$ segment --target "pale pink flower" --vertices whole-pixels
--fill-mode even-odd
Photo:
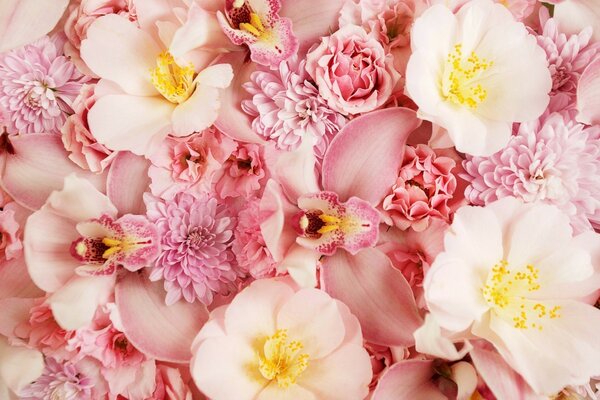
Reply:
[[[44,371],[41,376],[32,383],[24,388],[19,394],[21,400],[53,400],[57,399],[74,400],[92,400],[92,392],[94,385],[94,381],[87,376],[75,365],[68,361],[60,362],[53,358],[46,358]]]
[[[306,70],[316,83],[320,94],[328,103],[331,108],[345,115],[354,115],[375,110],[387,102],[398,84],[400,77],[393,64],[393,58],[383,47],[373,33],[369,34],[361,27],[353,25],[347,25],[330,36],[322,38],[321,43],[311,49],[307,56]]]
[[[267,66],[276,66],[294,55],[298,49],[298,41],[292,30],[292,23],[290,19],[278,16],[281,5],[281,0],[225,0],[225,6],[224,13],[219,11],[216,16],[224,32],[235,45],[247,45],[250,50],[251,59],[255,62]]]
[[[246,203],[243,209],[238,215],[238,223],[234,232],[234,239],[232,245],[232,250],[235,255],[240,268],[246,271],[253,277],[257,279],[275,275],[277,265],[267,247],[261,232],[260,227],[261,218],[260,217],[259,199],[253,199]]]
[[[156,388],[151,397],[145,400],[192,400],[192,392],[189,386],[183,381],[181,373],[179,369],[162,364],[156,364]]]
[[[186,192],[177,194],[171,201],[164,201],[146,194],[145,199],[148,210],[148,218],[157,226],[161,240],[161,251],[150,276],[153,281],[164,280],[164,286],[167,293],[165,301],[168,306],[183,298],[191,303],[197,300],[207,305],[212,302],[215,294],[227,295],[234,290],[239,273],[234,261],[234,256],[230,249],[235,221],[224,206],[218,204],[217,199],[206,193],[196,196]]]
[[[162,145],[150,157],[151,164],[148,174],[151,179],[150,187],[153,194],[166,200],[172,200],[178,192],[188,191],[198,193],[210,190],[214,182],[215,175],[229,158],[237,146],[235,142],[212,127],[200,133],[186,138],[167,138]]]
[[[488,157],[470,157],[463,163],[466,174],[462,177],[471,182],[464,195],[474,205],[485,205],[503,197],[514,196],[528,202],[540,201],[558,206],[571,217],[572,226],[578,232],[600,226],[600,188],[597,183],[600,178],[600,126],[587,127],[574,121],[573,113],[566,112],[552,114],[537,121],[521,125],[516,136],[512,137],[506,148]]]
[[[565,34],[559,27],[555,19],[550,17],[547,9],[543,6],[540,12],[540,21],[543,31],[537,38],[539,46],[543,48],[546,54],[552,79],[552,87],[551,96],[563,95],[567,97],[569,105],[573,104],[575,100],[579,79],[584,70],[594,59],[600,51],[600,42],[592,42],[593,27],[588,27],[576,34]]]
[[[451,210],[449,203],[452,199],[457,184],[456,179],[452,171],[456,165],[455,161],[449,157],[439,156],[429,147],[423,144],[419,144],[415,147],[409,145],[405,146],[404,159],[397,179],[391,190],[391,194],[387,195],[383,201],[382,207],[384,211],[384,216],[389,224],[393,224],[403,230],[411,228],[417,231],[422,231],[427,228],[432,218],[437,218],[449,222]]]
[[[81,71],[87,74],[91,73],[80,57],[79,50],[81,46],[81,41],[87,37],[87,31],[90,25],[98,18],[104,15],[111,14],[117,14],[125,17],[135,23],[137,19],[134,0],[82,0],[70,13],[64,23],[64,31],[68,40],[65,46],[65,52],[77,66]]]
[[[303,140],[312,138],[316,139],[315,150],[316,154],[322,158],[329,143],[333,137],[346,122],[344,117],[330,108],[325,100],[320,96],[317,88],[305,71],[305,61],[290,60],[280,63],[277,70],[260,69],[251,75],[251,81],[242,86],[252,95],[252,100],[243,100],[241,109],[254,118],[252,124],[253,130],[265,139],[274,141],[279,149],[290,151],[299,147]]]
[[[265,182],[266,172],[266,167],[264,159],[264,151],[263,147],[256,144],[248,144],[238,143],[237,148],[224,163],[218,175],[215,189],[219,196],[224,199],[228,197],[239,197],[250,198],[254,194],[260,192],[262,186]]]
[[[363,339],[358,321],[344,304],[320,290],[312,288],[298,289],[290,280],[266,279],[256,281],[239,293],[230,304],[215,310],[198,335],[192,347],[191,373],[197,386],[207,396],[215,400],[246,400],[259,398],[270,399],[326,399],[335,400],[362,399],[367,396],[372,373],[368,352],[363,347]]]
[[[29,320],[27,325],[24,329],[28,329],[27,337],[27,341],[29,345],[42,351],[45,355],[49,355],[59,357],[62,353],[66,352],[65,347],[69,339],[73,336],[74,332],[66,330],[59,326],[55,319],[50,306],[41,299],[35,306],[30,309],[29,316]]]
[[[509,9],[517,21],[522,21],[532,14],[535,9],[536,4],[539,0],[494,0],[498,3],[502,4]]]
[[[80,93],[73,103],[72,107],[75,114],[68,117],[61,130],[62,134],[62,140],[66,150],[69,151],[69,159],[82,168],[87,169],[93,172],[102,172],[109,166],[116,153],[108,149],[97,141],[90,132],[87,118],[89,110],[94,104],[96,100],[95,91],[95,85],[84,85],[81,89]]]
[[[89,79],[80,73],[75,66],[63,53],[64,37],[59,34],[52,37],[46,36],[32,43],[25,46],[0,55],[0,105],[6,113],[8,129],[10,133],[59,133],[62,126],[67,116],[73,112],[72,105],[81,88],[83,83]]]
[[[23,248],[21,238],[22,234],[22,230],[18,221],[17,213],[19,207],[16,203],[12,202],[5,205],[0,211],[0,261],[5,260],[10,260],[20,256]]]

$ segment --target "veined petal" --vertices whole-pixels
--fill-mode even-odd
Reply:
[[[142,157],[136,156],[129,152],[119,152],[112,162],[107,178],[107,194],[111,201],[116,207],[121,215],[129,213],[134,214],[145,214],[146,210],[143,200],[143,193],[148,189],[150,182],[148,175],[149,161]]]
[[[584,71],[579,81],[577,91],[577,108],[579,112],[577,119],[578,121],[589,125],[600,124],[600,58],[598,58],[588,66]]]
[[[408,360],[398,362],[394,365],[381,376],[373,394],[373,400],[444,400],[448,398],[433,384],[432,379],[435,373],[432,360]]]

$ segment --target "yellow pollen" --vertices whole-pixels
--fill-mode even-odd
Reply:
[[[343,217],[339,217],[332,215],[322,214],[318,216],[325,225],[320,228],[317,232],[323,234],[339,229],[346,234],[350,234],[360,230],[361,224],[354,218],[349,216]]]
[[[133,240],[127,239],[121,240],[113,238],[106,237],[101,240],[103,244],[109,248],[103,252],[102,257],[105,259],[107,259],[113,255],[122,251],[128,251],[144,243],[139,243]]]
[[[151,74],[152,82],[156,89],[168,100],[173,103],[178,104],[182,103],[190,97],[194,90],[194,86],[193,82],[195,73],[194,68],[192,64],[183,67],[177,64],[172,55],[168,52],[163,52],[158,56],[156,61],[157,67],[151,70]]]
[[[441,87],[444,98],[458,105],[465,105],[475,110],[488,96],[488,92],[479,82],[483,73],[493,66],[493,62],[479,57],[475,52],[471,52],[467,58],[463,53],[462,44],[456,44],[452,52],[448,54],[445,64]]]
[[[256,37],[261,37],[267,32],[258,14],[254,13],[250,13],[250,19],[249,23],[240,23],[239,26],[240,29],[249,33]]]
[[[531,293],[537,291],[542,287],[539,283],[539,270],[529,264],[517,272],[508,268],[508,261],[502,260],[493,267],[482,290],[483,298],[496,314],[512,321],[514,327],[520,329],[534,328],[539,330],[543,330],[542,320],[560,318],[560,306],[549,307],[536,300],[527,298]]]
[[[263,350],[263,356],[259,355],[259,370],[262,376],[268,380],[272,380],[276,379],[279,387],[286,388],[296,383],[296,380],[307,367],[309,358],[308,354],[299,352],[303,349],[303,344],[298,341],[288,341],[287,330],[283,329],[278,329],[275,334],[267,338]]]

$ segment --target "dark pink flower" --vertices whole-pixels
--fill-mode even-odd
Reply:
[[[145,199],[148,210],[148,218],[157,226],[161,240],[161,251],[150,276],[153,281],[164,280],[164,286],[167,293],[166,304],[170,305],[178,301],[183,297],[188,303],[198,300],[207,305],[212,302],[215,294],[226,295],[235,289],[235,282],[239,276],[239,272],[230,249],[235,221],[224,206],[218,204],[217,199],[206,193],[197,197],[187,192],[177,194],[170,202],[147,195]]]
[[[431,218],[438,218],[449,222],[451,209],[449,203],[452,198],[457,185],[456,179],[451,170],[457,165],[453,159],[443,156],[437,156],[432,149],[425,145],[420,144],[415,147],[406,145],[403,163],[396,182],[391,189],[391,193],[384,199],[382,207],[384,211],[384,215],[387,223],[392,224],[404,230],[410,227],[417,231],[423,231],[429,224]]]

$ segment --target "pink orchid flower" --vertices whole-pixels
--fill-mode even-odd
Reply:
[[[288,18],[280,17],[281,0],[225,0],[225,13],[219,12],[217,17],[223,30],[233,43],[237,45],[245,44],[249,47],[252,60],[257,63],[268,66],[277,66],[297,52],[299,44],[297,39],[292,31],[292,21]]]

